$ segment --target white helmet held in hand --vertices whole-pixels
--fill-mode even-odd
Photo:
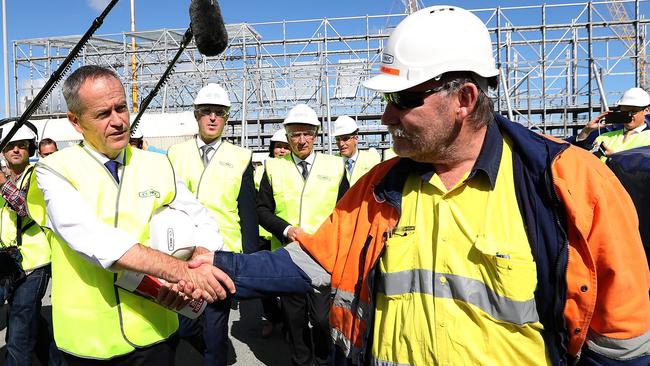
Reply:
[[[644,89],[636,87],[626,90],[620,100],[617,102],[617,106],[633,106],[640,107],[644,108],[650,106],[650,95]]]
[[[182,211],[174,209],[168,206],[163,207],[154,212],[149,223],[150,236],[150,240],[149,244],[151,248],[161,251],[182,260],[186,260],[190,258],[195,248],[195,241],[194,234],[196,231],[196,227],[189,215]]]
[[[298,104],[289,111],[286,117],[283,122],[284,125],[293,124],[306,124],[316,126],[320,126],[320,122],[316,113],[312,108],[305,104]]]
[[[197,95],[194,101],[194,106],[201,105],[220,105],[228,107],[231,107],[231,102],[228,93],[224,88],[219,85],[215,83],[209,83],[200,90]]]
[[[383,51],[380,74],[364,82],[366,88],[384,93],[402,91],[427,81],[448,72],[459,71],[467,71],[475,73],[487,79],[499,75],[495,65],[490,34],[484,23],[475,15],[464,9],[452,6],[432,6],[413,13],[401,21],[390,36]]]
[[[352,134],[358,131],[358,127],[354,119],[348,116],[344,115],[337,118],[334,125],[334,130],[333,134],[335,137]]]

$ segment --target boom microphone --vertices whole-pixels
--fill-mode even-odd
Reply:
[[[199,52],[206,56],[215,56],[221,53],[226,49],[228,42],[228,36],[221,13],[219,6],[216,0],[192,0],[190,6],[189,13],[191,21],[190,27],[194,36],[195,42]]]

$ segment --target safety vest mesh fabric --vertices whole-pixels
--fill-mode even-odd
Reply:
[[[336,205],[339,187],[345,174],[343,158],[335,156],[317,153],[314,162],[310,169],[308,179],[304,181],[290,153],[282,158],[266,159],[265,166],[266,173],[272,187],[275,204],[275,214],[292,225],[300,226],[306,233],[313,233],[330,214]],[[272,241],[272,251],[283,245],[274,237]]]
[[[50,264],[51,251],[46,230],[35,224],[30,224],[31,220],[28,216],[20,219],[23,229],[22,238],[22,243],[19,248],[22,256],[22,268],[27,271]],[[3,247],[17,245],[17,238],[18,216],[0,194],[0,207],[2,207],[0,214],[0,242]],[[17,187],[21,189],[25,189],[33,172],[33,166],[29,165],[25,170],[17,183]]]
[[[624,129],[607,132],[597,137],[595,141],[599,143],[603,142],[607,148],[617,152],[623,151],[639,147],[650,145],[650,128],[646,128],[640,132],[635,133],[624,142],[625,134]]]
[[[176,173],[185,183],[189,190],[195,194],[200,203],[208,209],[216,220],[225,243],[229,250],[235,252],[242,252],[242,244],[240,220],[238,209],[237,199],[241,187],[243,174],[251,160],[252,155],[251,151],[234,145],[226,141],[222,141],[212,157],[207,167],[204,167],[195,137],[182,143],[172,146],[168,151],[168,155]]]
[[[409,176],[404,187],[400,221],[387,240],[385,250],[379,262],[380,273],[375,311],[373,354],[374,364],[399,365],[452,365],[461,364],[484,365],[506,364],[513,365],[549,365],[534,297],[537,281],[535,264],[515,195],[511,151],[506,140],[496,183],[493,191],[484,176],[477,175],[447,191],[436,174],[427,182],[415,173]]]
[[[360,150],[357,160],[354,164],[351,177],[348,177],[351,186],[355,184],[360,178],[381,161],[379,154],[374,149],[371,151],[365,151]]]
[[[55,340],[58,347],[68,353],[85,358],[108,359],[131,352],[137,347],[145,347],[164,340],[178,330],[178,319],[176,313],[169,311],[149,300],[113,286],[117,274],[92,264],[67,245],[58,235],[54,235],[52,241],[52,311]],[[150,217],[155,210],[173,201],[175,194],[175,181],[173,169],[165,156],[126,147],[123,174],[118,185],[106,168],[81,146],[77,145],[62,150],[49,156],[38,163],[68,181],[78,192],[100,221],[106,224],[126,231],[141,244],[148,245]],[[41,225],[45,225],[47,220],[42,192],[38,188],[34,173],[28,193],[28,208],[31,216]]]

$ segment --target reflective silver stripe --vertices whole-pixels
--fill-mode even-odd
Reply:
[[[370,365],[373,366],[410,366],[410,364],[405,364],[388,361],[384,360],[380,360],[373,357],[371,360]]]
[[[295,242],[293,242],[278,250],[286,250],[294,263],[310,277],[311,285],[316,288],[330,286],[331,277],[329,273],[321,266]]]
[[[366,314],[371,314],[370,311],[369,304],[361,302],[359,298],[355,297],[354,293],[345,291],[339,289],[334,292],[333,302],[333,306],[334,306],[346,309],[354,314],[356,311],[356,316],[360,319],[365,319]]]
[[[527,301],[515,301],[499,295],[480,281],[456,275],[435,273],[431,271],[422,269],[413,270],[390,273],[382,273],[379,283],[379,291],[389,296],[410,293],[419,293],[428,294],[441,298],[449,298],[465,302],[477,306],[495,319],[520,325],[539,321],[534,298]]]
[[[343,352],[346,357],[353,360],[357,359],[360,352],[359,348],[353,346],[351,340],[346,337],[340,330],[335,328],[331,328],[331,337],[335,345],[339,347],[339,350]]]
[[[590,330],[587,335],[587,340],[586,340],[588,348],[597,353],[616,360],[626,360],[648,355],[650,355],[650,331],[647,332],[637,337],[628,339],[614,339],[596,333]]]

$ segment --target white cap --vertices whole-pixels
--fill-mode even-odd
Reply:
[[[319,122],[316,112],[312,108],[305,104],[298,104],[289,111],[283,123],[284,125],[301,123],[299,124],[306,124],[316,126],[320,126],[320,120]]]
[[[628,89],[617,103],[618,107],[622,105],[627,106],[645,107],[650,106],[650,95],[644,89],[635,87],[635,88]]]
[[[337,118],[334,125],[334,130],[333,134],[335,137],[344,135],[348,135],[354,133],[358,131],[358,127],[354,119],[348,116],[344,115]]]
[[[209,83],[200,90],[197,95],[194,101],[194,105],[220,105],[230,107],[231,103],[227,91],[219,85],[215,83]]]
[[[35,132],[26,125],[22,125],[9,141],[10,142],[25,140],[33,140],[35,141],[37,137]],[[13,124],[2,126],[2,137],[4,138],[8,133],[14,126],[15,124],[11,123]]]
[[[494,59],[490,34],[486,26],[477,16],[466,10],[452,6],[433,6],[415,12],[401,21],[390,36],[383,51],[380,74],[362,83],[366,88],[381,92],[393,92],[405,90],[448,72],[457,71],[471,71],[485,78],[493,77],[498,75]]]
[[[194,250],[195,244],[194,234],[196,231],[196,227],[189,215],[180,210],[174,209],[168,206],[164,206],[152,214],[149,224],[150,236],[150,247],[171,255],[182,260],[186,260],[190,258]]]
[[[143,138],[143,135],[138,125],[136,128],[131,130],[130,137],[130,138],[135,139],[139,139]]]
[[[270,140],[271,141],[288,143],[286,136],[286,130],[283,128],[281,128],[274,133]]]

